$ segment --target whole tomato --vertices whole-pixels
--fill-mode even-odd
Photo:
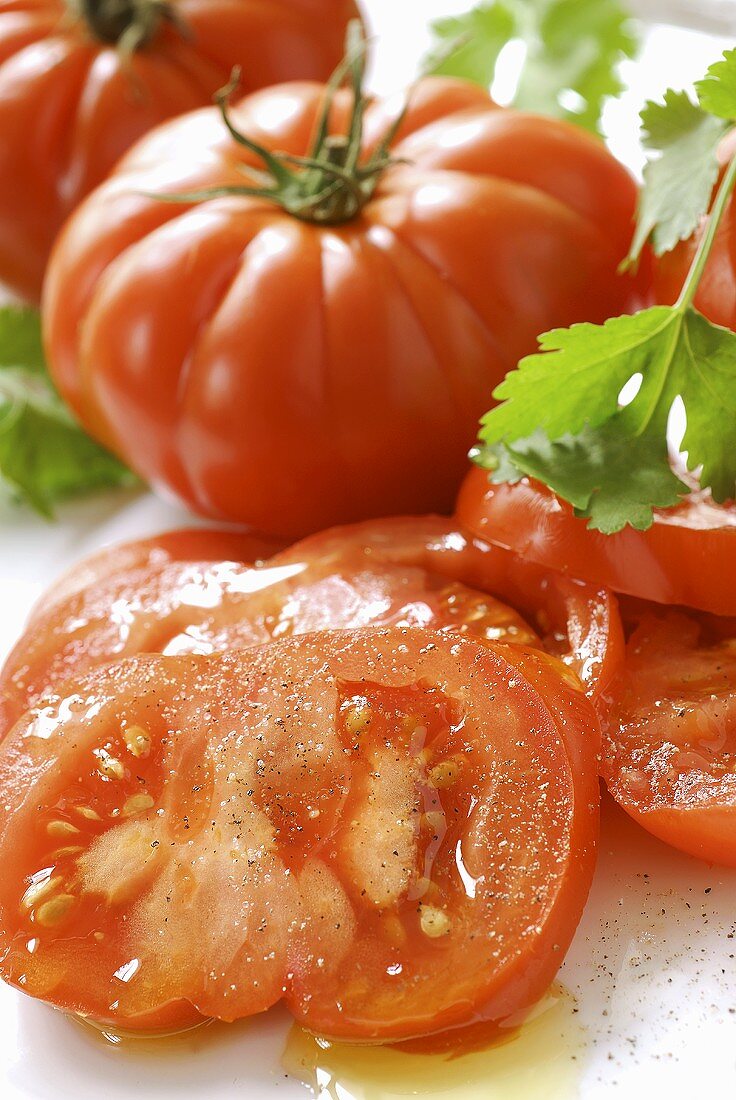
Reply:
[[[254,93],[232,110],[209,108],[167,124],[142,141],[69,221],[52,256],[44,299],[45,344],[56,383],[87,429],[154,485],[203,512],[286,538],[375,515],[451,510],[481,414],[490,406],[492,389],[546,329],[582,320],[601,321],[634,305],[637,287],[616,269],[629,244],[636,186],[598,140],[563,122],[498,108],[483,89],[462,81],[431,77],[416,85],[399,127],[396,105],[363,100],[360,65],[351,64],[352,90],[299,82]]]
[[[141,136],[160,122],[208,103],[238,64],[248,91],[288,79],[325,79],[340,59],[347,23],[357,13],[353,0],[45,0],[0,0],[0,281],[30,299],[38,299],[50,247],[64,219],[88,192],[103,180],[121,156]]]

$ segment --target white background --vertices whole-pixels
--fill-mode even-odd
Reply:
[[[639,831],[607,804],[599,868],[587,912],[560,976],[578,1011],[570,1014],[568,1039],[560,1042],[556,1060],[566,1072],[557,1078],[525,1048],[522,1067],[496,1074],[491,1063],[481,1094],[487,1097],[565,1100],[578,1094],[588,1100],[617,1097],[638,1100],[655,1092],[672,1100],[736,1098],[736,873],[715,869],[676,854]],[[0,1096],[9,1100],[37,1097],[47,1100],[146,1097],[264,1100],[305,1096],[304,1086],[284,1075],[280,1060],[288,1025],[282,1013],[230,1028],[215,1028],[169,1046],[113,1048],[64,1017],[0,985]],[[146,494],[119,493],[67,507],[53,526],[11,506],[0,506],[0,655],[10,647],[33,600],[54,577],[82,554],[109,542],[191,522],[191,518]],[[606,126],[613,149],[636,169],[640,167],[634,119],[642,99],[698,77],[724,44],[700,34],[659,27],[649,33],[641,62],[624,66],[631,92],[606,112]],[[431,17],[465,9],[467,3],[450,0],[367,0],[378,40],[374,84],[382,90],[396,90],[411,77],[427,45],[426,24]],[[416,1094],[410,1086],[379,1092],[349,1082],[321,1094],[327,1100],[364,1100]],[[469,1097],[470,1084],[451,1093],[430,1090],[429,1096]]]

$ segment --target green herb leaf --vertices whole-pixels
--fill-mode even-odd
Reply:
[[[728,121],[736,121],[736,48],[724,52],[723,58],[711,65],[705,77],[695,85],[701,107],[711,114]]]
[[[620,414],[598,428],[585,427],[575,436],[567,435],[553,442],[541,432],[509,446],[505,457],[492,450],[480,453],[476,461],[492,468],[491,481],[516,481],[522,474],[541,480],[574,506],[577,516],[588,518],[590,527],[608,534],[615,533],[628,524],[638,529],[646,529],[652,524],[652,508],[674,505],[688,488],[672,471],[669,463],[664,432],[638,436],[624,430],[619,422]]]
[[[436,74],[459,76],[483,86],[488,86],[493,82],[497,60],[502,49],[516,34],[517,21],[512,7],[516,0],[506,3],[499,1],[481,5],[464,15],[441,19],[433,23],[431,28],[437,42],[423,63],[425,70]]]
[[[709,322],[693,308],[654,307],[636,315],[616,318],[601,326],[581,325],[547,334],[540,339],[541,353],[527,358],[494,392],[507,400],[485,416],[475,461],[492,470],[493,480],[516,480],[520,474],[536,477],[554,489],[596,528],[610,534],[628,524],[643,530],[651,524],[655,507],[669,507],[689,488],[671,472],[667,448],[667,423],[675,399],[679,396],[685,405],[688,426],[684,442],[690,470],[702,466],[701,484],[711,488],[717,501],[732,498],[736,489],[736,334]],[[619,405],[622,386],[640,375],[639,391],[625,407]]]
[[[509,41],[518,40],[525,44],[525,59],[513,104],[520,108],[570,120],[587,129],[598,132],[604,99],[619,94],[622,86],[617,70],[620,60],[635,55],[637,39],[625,5],[618,0],[492,0],[459,17],[437,21],[432,27],[438,43],[426,61],[428,70],[461,77],[489,86],[493,81],[500,52]]]
[[[663,104],[648,102],[641,115],[645,147],[658,155],[648,163],[644,171],[644,183],[640,197],[636,229],[629,258],[632,262],[638,258],[645,243],[650,239],[657,256],[669,251],[679,242],[691,236],[709,207],[712,191],[718,176],[717,146],[725,131],[724,123],[708,114],[692,102],[687,93],[668,90],[665,95]]]
[[[719,502],[732,499],[736,483],[736,337],[731,331],[711,323],[692,309],[688,314],[678,387],[687,411],[687,427],[682,446],[688,453],[688,464],[691,470],[702,466],[700,482],[711,489],[714,499]]]
[[[567,433],[576,434],[586,423],[596,426],[617,412],[619,393],[632,376],[638,373],[650,375],[652,362],[659,360],[658,373],[669,368],[667,332],[677,321],[668,307],[655,307],[635,315],[613,318],[601,326],[585,323],[549,332],[539,338],[540,352],[525,358],[495,390],[493,396],[503,402],[484,416],[481,437],[485,442],[520,439],[542,428],[553,440]]]
[[[521,109],[534,110],[570,120],[591,131],[598,132],[605,99],[619,95],[624,88],[617,71],[620,61],[636,54],[638,40],[625,5],[615,0],[528,0],[523,5],[521,25],[527,45],[527,60],[522,72],[514,104]]]
[[[0,478],[22,499],[47,518],[52,515],[54,502],[95,489],[133,483],[134,478],[122,464],[88,437],[75,422],[53,387],[46,371],[41,339],[39,315],[32,309],[0,307]]]

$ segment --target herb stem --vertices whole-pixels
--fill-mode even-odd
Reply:
[[[708,217],[705,230],[702,236],[686,279],[674,308],[682,314],[691,306],[696,294],[718,230],[728,200],[736,183],[736,156],[730,161],[722,179]]]

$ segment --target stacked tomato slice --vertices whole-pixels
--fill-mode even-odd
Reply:
[[[478,535],[524,554],[526,560],[603,585],[619,593],[626,640],[624,659],[596,701],[604,733],[601,771],[608,789],[619,804],[648,830],[679,849],[709,861],[736,866],[736,617],[736,591],[730,582],[736,562],[736,507],[715,505],[703,493],[695,493],[676,508],[656,515],[652,528],[642,532],[628,528],[613,537],[594,532],[546,487],[525,478],[515,485],[493,485],[479,468],[468,476],[458,502],[459,521]]]
[[[595,707],[614,686],[624,644],[616,600],[605,589],[567,578],[463,534],[450,519],[391,519],[327,532],[279,552],[231,534],[188,532],[123,547],[84,563],[36,608],[2,675],[0,948],[2,976],[28,993],[111,1026],[151,1030],[185,1026],[207,1015],[229,1020],[260,1012],[282,999],[307,1026],[336,1038],[398,1040],[506,1016],[529,1007],[550,983],[574,934],[591,883],[597,838],[600,729]]]

